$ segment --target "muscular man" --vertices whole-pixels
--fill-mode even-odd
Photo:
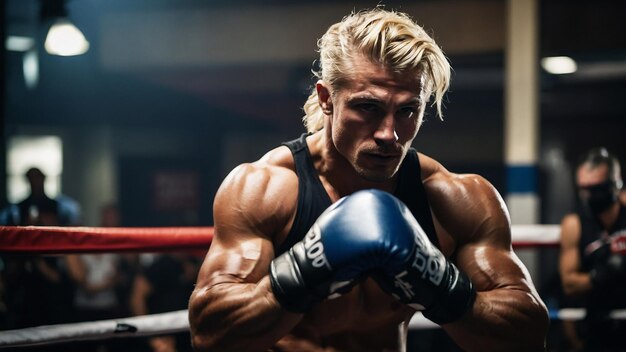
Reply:
[[[240,165],[225,179],[214,201],[215,237],[201,269],[189,306],[193,344],[197,350],[223,351],[371,351],[404,350],[407,324],[417,309],[442,326],[457,344],[466,351],[542,351],[548,324],[547,312],[524,267],[512,251],[509,218],[501,197],[485,179],[475,175],[458,175],[448,172],[440,163],[410,148],[421,124],[425,107],[432,94],[439,109],[449,82],[450,69],[444,54],[431,38],[405,14],[378,9],[351,14],[329,28],[318,44],[320,51],[319,79],[305,105],[307,134],[272,150],[256,162]]]
[[[611,309],[626,308],[626,199],[620,197],[622,182],[619,161],[604,148],[591,149],[583,158],[576,170],[576,185],[578,190],[579,208],[576,213],[568,214],[561,222],[561,247],[560,270],[563,288],[566,295],[583,297],[587,311],[586,328],[588,336],[582,335],[587,351],[624,351],[623,337],[626,333],[626,326],[623,322],[610,319],[607,315]]]

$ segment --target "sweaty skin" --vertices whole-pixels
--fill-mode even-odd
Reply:
[[[191,331],[194,347],[200,351],[388,351],[403,350],[407,324],[415,311],[384,293],[373,280],[367,279],[339,298],[324,301],[305,314],[293,314],[282,309],[272,294],[268,274],[270,261],[292,226],[296,211],[298,183],[291,154],[287,147],[277,147],[256,162],[240,165],[228,175],[217,193],[214,206],[215,236],[201,269],[189,306]],[[538,295],[526,270],[512,251],[509,218],[503,200],[487,181],[477,175],[458,175],[449,172],[435,160],[420,154],[421,176],[414,182],[424,182],[442,252],[470,277],[478,292],[474,308],[459,320],[443,327],[461,348],[467,351],[543,351],[548,324],[547,311]],[[339,91],[334,92],[321,81],[317,84],[320,105],[326,116],[324,128],[308,137],[307,142],[316,169],[332,202],[361,189],[374,188],[392,192],[397,184],[396,173],[421,124],[426,97],[422,81],[399,77],[365,60],[356,60],[355,78]]]

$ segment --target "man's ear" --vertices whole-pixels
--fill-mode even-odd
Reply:
[[[325,115],[332,115],[333,108],[332,105],[331,93],[323,81],[319,80],[316,84],[316,88],[318,99],[319,104],[322,110]]]

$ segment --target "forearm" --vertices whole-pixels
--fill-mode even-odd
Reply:
[[[266,350],[282,337],[286,335],[300,320],[303,315],[290,313],[281,308],[272,293],[267,275],[257,284],[224,283],[209,287],[198,287],[192,295],[189,308],[191,331],[194,348],[199,351],[209,350],[213,351],[230,350],[244,351],[253,350]]]
[[[512,289],[497,289],[492,291],[478,292],[473,308],[464,317],[453,323],[444,325],[444,329],[463,350],[470,351],[545,351],[545,339],[549,324],[549,318],[545,307],[539,299],[527,291]]]
[[[576,296],[585,294],[591,290],[592,285],[589,273],[578,273],[571,273],[563,276],[563,284],[562,282],[564,293],[567,295]]]

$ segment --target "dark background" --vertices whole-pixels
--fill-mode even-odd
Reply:
[[[2,51],[3,72],[2,125],[4,141],[14,135],[60,135],[64,143],[63,192],[79,200],[84,205],[86,225],[96,225],[98,203],[116,201],[123,205],[123,224],[141,226],[212,224],[211,199],[222,178],[234,165],[260,157],[268,149],[305,131],[300,122],[302,105],[313,81],[309,70],[315,57],[315,40],[331,24],[358,4],[358,8],[376,5],[372,2],[328,1],[267,1],[260,5],[256,1],[74,0],[66,2],[69,17],[83,32],[92,45],[85,55],[70,57],[49,56],[43,48],[43,40],[51,19],[44,15],[51,1],[25,0],[3,0],[4,35],[33,35],[37,40],[40,78],[36,88],[26,88],[22,72],[23,52]],[[565,209],[550,209],[550,161],[555,157],[569,166],[585,149],[604,144],[622,158],[626,157],[626,146],[623,135],[626,130],[626,3],[618,1],[539,1],[539,57],[568,54],[579,62],[579,72],[559,77],[540,71],[540,166],[549,165],[542,172],[543,222],[554,223]],[[506,23],[506,1],[387,1],[387,7],[406,10],[429,30],[448,55],[455,72],[441,122],[431,110],[414,146],[437,159],[454,172],[477,172],[487,177],[501,192],[505,192],[504,139],[504,55]],[[197,215],[155,216],[149,193],[142,185],[150,182],[151,173],[161,169],[194,171],[201,179]],[[282,35],[272,37],[271,24],[280,14],[302,14],[286,20]],[[106,154],[111,160],[95,179],[89,169],[98,155]],[[272,50],[274,41],[295,38],[300,47]],[[112,191],[105,196],[90,192],[96,182],[105,182]],[[215,41],[232,46],[221,51],[207,45],[207,49],[194,47]],[[203,18],[216,20],[198,29]],[[559,182],[572,182],[561,174]],[[294,51],[305,55],[283,56]],[[229,22],[228,18],[250,20]],[[241,60],[229,59],[223,52]]]
[[[51,56],[44,51],[43,41],[52,20],[49,12],[54,0],[0,0],[0,36],[18,35],[34,37],[39,65],[39,83],[27,88],[22,70],[24,53],[4,50],[0,53],[0,148],[4,151],[10,137],[56,135],[63,140],[62,192],[78,200],[83,208],[85,226],[99,226],[100,207],[113,202],[120,205],[123,226],[167,226],[212,225],[212,199],[222,179],[237,164],[259,158],[265,151],[304,132],[301,108],[314,81],[310,72],[315,56],[315,41],[327,28],[351,10],[377,5],[376,1],[313,1],[140,0],[67,0],[68,16],[90,41],[90,50],[84,55],[72,57]],[[577,61],[580,69],[574,74],[556,76],[539,69],[539,204],[542,223],[556,224],[571,207],[573,162],[588,148],[604,145],[626,161],[626,2],[602,0],[587,1],[539,0],[538,58],[566,54]],[[504,123],[505,63],[507,0],[423,0],[419,1],[382,1],[389,7],[408,12],[433,35],[449,57],[454,70],[451,88],[446,98],[443,122],[429,108],[424,124],[413,146],[435,158],[452,171],[479,173],[488,178],[503,195],[506,190]],[[558,249],[543,250],[534,279],[548,305],[553,307],[558,288],[555,265]],[[433,341],[447,341],[440,331],[427,331],[412,335],[409,346],[431,349]],[[5,152],[0,153],[0,206],[7,203]],[[437,350],[456,350],[439,346]],[[552,332],[559,328],[555,321]]]

